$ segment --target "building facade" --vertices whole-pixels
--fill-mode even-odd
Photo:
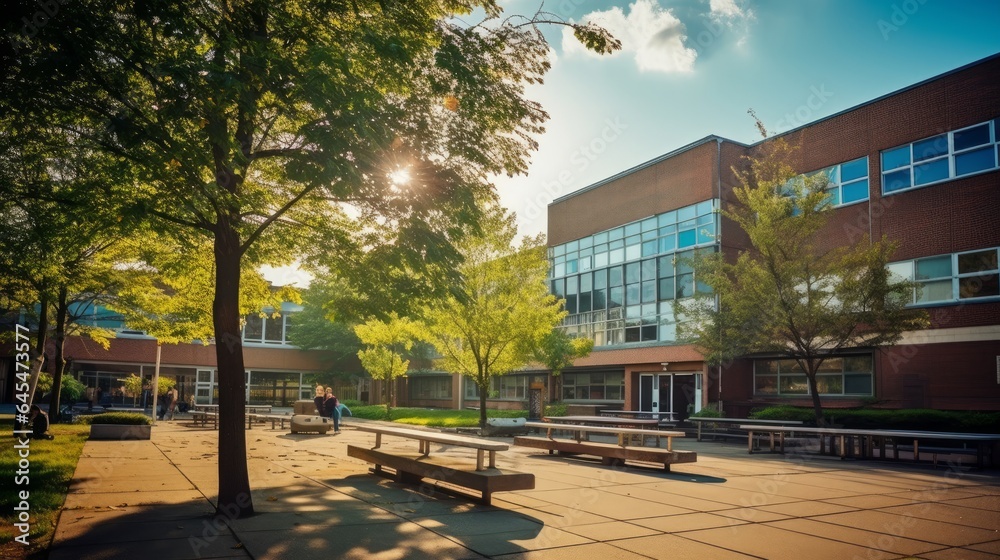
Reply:
[[[908,333],[892,348],[853,348],[826,361],[818,380],[825,407],[856,406],[864,403],[893,408],[1000,410],[1000,166],[1000,54],[917,84],[780,135],[798,148],[792,165],[800,174],[827,173],[834,214],[821,237],[832,245],[849,245],[884,236],[898,245],[889,269],[893,274],[921,283],[910,304],[927,310],[931,321],[929,329]],[[729,416],[745,416],[751,408],[772,404],[811,405],[805,374],[794,363],[775,356],[749,356],[722,367],[705,365],[695,347],[678,341],[673,302],[706,289],[679,258],[704,250],[735,255],[749,244],[739,227],[716,212],[734,200],[735,171],[775,138],[751,146],[716,136],[710,136],[554,201],[547,212],[552,293],[565,298],[568,315],[562,326],[571,335],[593,338],[596,350],[563,373],[555,397],[569,403],[675,413],[680,418],[710,403],[720,403]]]

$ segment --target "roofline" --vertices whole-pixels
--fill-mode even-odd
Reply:
[[[986,57],[904,87],[822,118],[810,122],[776,135],[761,139],[754,143],[748,144],[712,134],[662,155],[625,170],[555,199],[547,206],[551,206],[578,195],[600,187],[621,178],[712,141],[733,143],[746,148],[755,147],[761,144],[817,124],[843,115],[908,91],[917,88],[988,62],[1000,58],[1000,52]]]
[[[713,134],[711,134],[672,151],[637,165],[577,190],[554,199],[548,206],[553,205],[578,195],[597,188],[621,178],[700,146],[712,142],[729,142],[745,147],[749,147],[749,145]]]

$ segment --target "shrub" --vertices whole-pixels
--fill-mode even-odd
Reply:
[[[824,418],[828,423],[854,429],[889,429],[994,433],[1000,421],[1000,412],[945,411],[929,409],[880,409],[863,408],[859,409],[824,409]],[[813,409],[809,408],[780,405],[754,410],[748,416],[754,419],[781,420],[797,420],[812,425],[815,420]]]
[[[130,412],[108,412],[100,414],[81,416],[78,421],[84,424],[103,424],[126,425],[148,425],[152,423],[151,419],[143,414]]]
[[[725,414],[723,410],[720,409],[718,403],[710,403],[698,411],[690,414],[690,417],[724,418]]]

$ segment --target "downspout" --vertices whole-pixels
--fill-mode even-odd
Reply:
[[[719,203],[719,208],[720,212],[718,215],[717,238],[720,254],[723,250],[722,241],[722,222],[721,218],[722,196],[721,173],[721,149],[722,139],[717,137],[717,192]],[[722,364],[718,366],[718,408],[720,411],[724,410],[722,399]],[[716,294],[716,306],[719,307],[719,298]]]

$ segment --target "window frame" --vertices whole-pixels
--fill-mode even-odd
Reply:
[[[971,125],[885,149],[879,151],[879,165],[880,189],[883,197],[935,185],[954,180],[991,172],[1000,169],[1000,129],[1000,117],[977,123]],[[980,150],[988,150],[992,152],[993,163],[991,167],[958,175],[956,158]],[[989,137],[986,143],[955,150],[955,135],[984,125],[988,127]],[[946,177],[919,184],[916,183],[917,177],[916,168],[944,160],[948,161],[948,172]],[[946,138],[947,144],[945,153],[933,155],[918,161],[915,160],[915,146],[942,136]],[[885,168],[885,155],[903,148],[908,148],[908,163],[888,169]],[[886,176],[908,170],[909,178],[909,186],[886,191]]]

